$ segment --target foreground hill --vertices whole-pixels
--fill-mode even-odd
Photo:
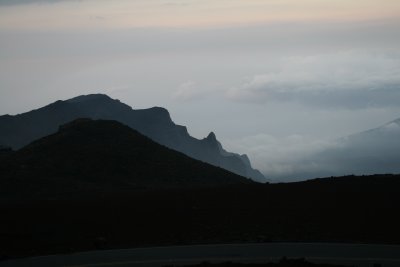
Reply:
[[[216,138],[214,133],[210,133],[206,138],[200,140],[190,136],[185,126],[176,125],[171,119],[167,110],[163,108],[157,107],[139,110],[134,110],[129,106],[102,94],[89,95],[80,96],[64,101],[58,101],[44,107],[25,113],[13,116],[8,115],[0,116],[0,145],[6,146],[18,149],[37,139],[56,132],[59,126],[73,120],[80,118],[86,118],[112,120],[118,121],[136,130],[160,144],[181,152],[191,157],[228,170],[242,176],[251,178],[260,182],[266,182],[265,177],[258,171],[252,168],[249,160],[246,155],[241,155],[225,151]]]
[[[0,198],[11,196],[15,198],[20,197],[39,198],[43,196],[50,196],[59,197],[63,195],[95,192],[115,192],[115,190],[128,190],[153,188],[213,186],[240,183],[251,183],[248,179],[234,174],[222,169],[193,159],[181,153],[158,144],[134,130],[115,121],[79,119],[60,127],[57,133],[40,139],[21,149],[16,152],[6,151],[0,159]]]
[[[14,200],[0,201],[0,257],[24,256],[98,249],[103,248],[110,249],[165,245],[179,245],[223,243],[270,242],[315,242],[350,243],[400,244],[400,218],[397,213],[400,202],[400,175],[377,175],[377,176],[329,178],[289,184],[245,184],[204,188],[176,188],[145,191],[106,193],[87,195],[69,195],[62,199],[22,201]]]

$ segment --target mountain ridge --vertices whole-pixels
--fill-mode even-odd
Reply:
[[[136,130],[160,144],[183,153],[195,159],[217,166],[221,167],[242,176],[251,178],[256,181],[261,182],[266,182],[265,177],[258,171],[252,168],[250,162],[243,159],[241,155],[225,151],[220,143],[216,138],[214,133],[210,133],[205,139],[197,139],[189,135],[186,127],[174,123],[167,109],[160,107],[154,107],[146,109],[135,109],[119,101],[103,94],[91,94],[78,96],[64,101],[59,100],[43,107],[28,112],[15,115],[0,115],[0,144],[6,146],[16,149],[28,144],[34,140],[55,132],[60,125],[81,117],[95,119],[116,120]]]

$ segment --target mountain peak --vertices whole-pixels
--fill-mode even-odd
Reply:
[[[126,104],[122,103],[117,99],[114,99],[104,94],[90,94],[88,95],[82,95],[63,101],[57,101],[58,102],[70,104],[84,110],[88,113],[95,111],[95,115],[94,118],[103,118],[99,114],[108,113],[122,112],[123,111],[129,112],[132,108]],[[86,115],[85,117],[94,117]]]
[[[210,132],[206,138],[207,140],[212,141],[217,141],[216,136],[214,132]]]
[[[67,102],[74,103],[79,103],[87,101],[98,100],[114,100],[107,95],[103,94],[89,94],[87,95],[82,95],[66,100]]]
[[[148,109],[149,110],[150,110],[154,112],[162,113],[166,115],[170,116],[169,111],[167,109],[162,107],[155,106]]]
[[[399,130],[400,128],[400,118],[389,122],[382,126],[374,129],[371,130],[373,131],[380,131],[395,130]]]

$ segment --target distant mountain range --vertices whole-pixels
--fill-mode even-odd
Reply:
[[[248,179],[237,175],[220,168],[193,159],[181,153],[158,144],[134,130],[116,121],[79,119],[60,127],[59,132],[37,140],[15,152],[9,151],[3,155],[0,164],[0,192],[2,197],[37,198],[44,196],[60,197],[93,192],[115,192],[128,190],[177,188],[188,187],[206,187],[222,185],[253,183]]]
[[[266,182],[265,177],[257,170],[253,169],[247,156],[225,151],[220,143],[216,138],[215,134],[211,132],[206,138],[200,140],[190,136],[185,126],[176,125],[172,120],[167,110],[160,107],[155,107],[147,109],[135,110],[127,105],[102,94],[94,94],[80,96],[64,101],[57,101],[44,107],[24,113],[13,116],[7,115],[0,116],[0,145],[13,148],[18,149],[37,139],[56,132],[59,126],[79,118],[85,118],[109,120],[114,120],[124,124],[138,131],[158,143],[183,153],[193,158],[225,169],[242,176],[247,177],[259,182]]]
[[[330,162],[339,169],[347,170],[347,173],[356,174],[394,173],[400,173],[400,118],[377,128],[348,136],[339,140],[337,146],[318,155],[321,159],[327,163]],[[331,174],[336,176],[336,173]]]
[[[298,170],[288,177],[277,177],[277,180],[286,181],[303,180],[318,177],[322,177],[348,175],[370,175],[379,173],[382,174],[396,174],[400,173],[400,119],[396,119],[379,127],[338,139],[326,148],[303,158],[293,164]]]

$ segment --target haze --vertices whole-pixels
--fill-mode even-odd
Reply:
[[[136,108],[162,106],[168,108],[175,123],[186,125],[193,136],[202,138],[212,130],[228,150],[248,154],[254,166],[270,176],[296,176],[295,163],[305,156],[330,146],[335,139],[382,125],[400,117],[400,0],[361,0],[343,1],[307,0],[140,0],[132,1],[74,0],[68,1],[0,0],[0,114],[16,114],[40,107],[56,100],[92,93],[105,93]]]

